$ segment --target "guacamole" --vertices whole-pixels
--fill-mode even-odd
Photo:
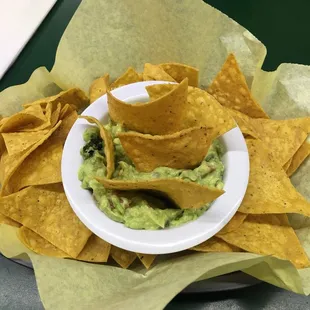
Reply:
[[[113,220],[122,223],[126,226],[133,229],[144,229],[151,230],[169,227],[175,227],[196,219],[204,213],[209,208],[210,204],[198,209],[179,209],[163,198],[159,197],[143,192],[132,191],[128,192],[122,192],[105,189],[104,186],[94,179],[95,176],[102,177],[106,176],[106,159],[103,152],[104,146],[97,127],[90,127],[84,133],[85,146],[80,150],[84,161],[80,168],[78,175],[84,189],[91,190],[100,210]],[[113,139],[115,150],[115,162],[116,166],[112,178],[124,180],[131,180],[161,178],[179,178],[185,181],[194,182],[211,187],[222,189],[224,185],[223,182],[224,166],[221,160],[223,152],[223,147],[218,140],[215,140],[211,146],[206,156],[199,166],[191,170],[187,169],[176,169],[165,167],[159,167],[150,172],[141,172],[137,171],[131,161],[126,155],[116,134],[125,130],[121,125],[110,122],[105,127],[111,134]]]

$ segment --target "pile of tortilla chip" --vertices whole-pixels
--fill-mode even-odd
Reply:
[[[283,120],[271,120],[252,96],[234,55],[229,55],[221,70],[207,90],[198,89],[198,70],[182,64],[171,63],[156,65],[146,63],[142,74],[131,68],[110,85],[108,74],[96,79],[90,87],[90,103],[108,92],[110,117],[114,120],[123,124],[133,131],[122,133],[120,139],[125,151],[140,171],[152,171],[156,166],[193,167],[202,159],[200,152],[188,152],[185,156],[180,151],[186,147],[196,150],[199,145],[194,141],[203,141],[203,137],[211,132],[213,139],[234,127],[236,121],[246,139],[250,160],[250,175],[248,188],[239,210],[228,224],[215,236],[191,250],[206,252],[248,252],[272,256],[291,261],[298,269],[310,266],[308,258],[287,218],[287,214],[294,213],[310,216],[310,203],[296,191],[289,178],[310,154],[310,145],[306,140],[310,130],[310,118]],[[0,121],[0,180],[1,184],[0,213],[0,223],[18,227],[18,236],[27,247],[38,254],[100,263],[107,262],[110,256],[123,268],[127,268],[138,258],[146,268],[150,267],[156,256],[129,252],[110,245],[93,234],[81,223],[72,210],[65,196],[61,181],[60,165],[62,150],[66,137],[77,116],[77,111],[89,104],[86,96],[80,89],[71,89],[54,96],[24,105],[24,110]],[[109,91],[128,84],[146,80],[159,80],[173,82],[169,84],[160,84],[147,87],[152,107],[145,103],[130,106],[114,97]],[[182,156],[168,161],[164,153],[156,154],[155,159],[148,160],[163,142],[174,146]],[[102,136],[107,147],[109,139],[103,131]],[[167,122],[158,127],[158,116]],[[137,152],[140,145],[144,145],[144,152]],[[114,164],[111,156],[110,169],[112,174]],[[142,121],[139,117],[141,113],[145,116]]]

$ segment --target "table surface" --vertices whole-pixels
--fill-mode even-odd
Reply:
[[[250,31],[267,46],[268,52],[263,68],[267,70],[274,70],[281,62],[288,62],[306,64],[310,64],[310,48],[309,31],[310,21],[308,17],[310,6],[310,0],[259,0],[239,0],[235,1],[221,0],[206,0],[206,2],[214,6],[234,19]],[[262,283],[252,287],[236,291],[205,294],[198,294],[178,296],[168,305],[166,309],[254,309],[310,309],[309,298],[285,291],[267,284]],[[56,48],[63,32],[81,0],[59,0],[31,40],[29,42],[16,61],[0,82],[0,91],[7,87],[27,81],[33,70],[40,66],[44,66],[51,70],[54,61]],[[34,310],[43,308],[38,295],[34,275],[32,270],[19,265],[0,256],[0,309],[13,309]]]

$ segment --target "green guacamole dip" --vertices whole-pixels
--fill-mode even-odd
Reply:
[[[113,220],[122,223],[126,226],[133,229],[143,229],[152,230],[170,227],[175,227],[196,219],[204,213],[209,208],[210,204],[198,209],[190,209],[182,210],[177,208],[163,198],[153,196],[147,193],[138,191],[125,191],[119,192],[105,189],[103,185],[98,182],[94,179],[95,176],[102,177],[106,176],[106,159],[103,151],[104,145],[99,133],[99,129],[95,127],[90,127],[84,133],[85,146],[80,150],[84,161],[79,170],[78,176],[83,188],[92,191],[94,197],[100,210]],[[224,185],[223,182],[224,166],[221,160],[223,152],[223,148],[219,141],[215,140],[209,150],[205,158],[199,166],[192,170],[184,169],[174,169],[166,167],[159,167],[150,172],[138,172],[135,168],[130,159],[127,157],[117,136],[118,133],[125,130],[121,125],[110,122],[105,127],[112,134],[115,150],[115,160],[116,168],[112,177],[116,179],[129,180],[160,178],[179,178],[184,180],[222,189]]]

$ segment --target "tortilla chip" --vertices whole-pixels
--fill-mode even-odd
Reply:
[[[107,262],[107,261],[109,257],[111,248],[111,244],[103,240],[97,236],[93,234],[92,234],[90,238],[88,240],[85,246],[77,258],[78,260],[92,262]]]
[[[10,179],[14,173],[29,155],[47,140],[61,125],[61,121],[59,121],[57,125],[53,128],[40,140],[29,148],[21,152],[15,154],[10,157],[6,151],[2,156],[1,161],[1,185],[2,183],[1,192],[1,196],[5,196],[11,194],[13,189],[11,188]]]
[[[184,64],[176,63],[164,63],[159,65],[160,69],[161,68],[177,82],[179,83],[186,78],[188,78],[188,84],[189,86],[198,87],[199,74],[199,70],[198,69]]]
[[[249,214],[264,214],[271,213],[275,214],[282,213],[297,213],[310,216],[310,204],[295,188],[291,183],[290,180],[283,169],[278,163],[278,159],[273,157],[268,151],[263,142],[256,140],[248,140],[247,144],[250,160],[250,172],[249,181],[246,193],[238,211]]]
[[[167,73],[158,65],[154,65],[149,63],[144,64],[143,79],[145,81],[151,80],[166,81],[168,81],[175,82],[174,78],[173,78]]]
[[[31,106],[35,106],[39,105],[43,108],[46,108],[47,103],[51,103],[56,106],[59,102],[63,106],[66,104],[71,104],[75,105],[78,110],[86,107],[89,103],[89,99],[86,95],[81,89],[77,88],[72,88],[61,92],[56,95],[53,96],[40,99],[31,103],[22,104],[24,108],[26,108]]]
[[[89,90],[90,102],[91,103],[92,103],[99,98],[104,95],[105,95],[109,86],[109,74],[105,74],[104,76],[100,77],[92,82],[92,83]]]
[[[283,259],[291,261],[297,268],[309,267],[309,260],[302,247],[294,231],[290,226],[286,214],[270,214],[268,215],[248,215],[248,216],[238,230],[218,236],[220,238],[225,241],[246,251],[262,255],[271,255]]]
[[[133,180],[119,180],[113,179],[111,180],[97,177],[98,182],[102,183],[106,189],[122,190],[126,191],[131,190],[149,190],[159,192],[168,197],[181,209],[199,208],[214,200],[224,193],[224,191],[216,188],[211,188],[207,186],[198,184],[194,182],[188,182],[178,178],[166,179]]]
[[[23,226],[19,230],[18,237],[27,248],[38,254],[43,255],[54,257],[65,258],[71,258],[68,254],[59,249],[43,238],[31,230]],[[96,262],[100,263],[107,262],[110,252],[111,245],[98,237],[92,233],[85,246],[81,252],[76,259],[78,260],[90,262]]]
[[[129,67],[123,75],[122,75],[110,85],[110,90],[112,90],[119,87],[133,83],[139,82],[143,80],[140,76],[135,70],[134,68],[130,67]]]
[[[107,92],[109,111],[110,116],[112,120],[125,126],[130,130],[157,135],[173,133],[185,128],[183,120],[187,105],[187,96],[188,82],[186,78],[172,90],[161,97],[153,101],[145,103],[141,103],[129,104],[118,99],[112,95],[109,91]]]
[[[256,118],[268,118],[267,114],[264,111],[260,105],[254,100],[248,87],[244,76],[240,70],[235,57],[233,54],[229,54],[227,58],[220,71],[211,84],[207,90],[210,94],[214,96],[223,106],[239,111],[251,117]]]
[[[86,120],[90,123],[95,124],[99,127],[100,131],[100,135],[102,139],[104,142],[104,152],[106,157],[107,163],[107,178],[111,178],[115,168],[114,150],[114,146],[112,136],[96,118],[88,116],[79,116],[79,118],[82,118]]]
[[[50,131],[46,129],[46,130],[39,131],[35,132],[26,132],[6,133],[2,133],[2,136],[4,140],[5,146],[9,155],[10,156],[23,151],[27,149],[40,140]]]
[[[145,135],[135,132],[131,132],[119,133],[118,136],[123,147],[127,155],[133,162],[138,171],[149,172],[158,167],[167,167],[179,169],[190,169],[195,167],[202,162],[207,153],[209,148],[216,136],[213,129],[205,127],[192,127],[173,134],[160,136]]]
[[[110,252],[110,254],[115,261],[116,262],[123,268],[126,269],[133,263],[137,256],[136,253],[124,250],[115,246],[112,246]]]
[[[241,252],[241,249],[222,240],[216,237],[212,237],[206,241],[190,249],[192,250],[202,252]]]
[[[26,109],[21,111],[22,112],[17,113],[6,119],[6,120],[1,127],[0,131],[3,133],[15,132],[25,130],[25,129],[32,130],[37,127],[44,125],[48,126],[48,121],[43,112],[42,108],[39,106],[31,106]]]
[[[198,126],[205,126],[213,128],[217,128],[217,134],[221,135],[233,128],[237,126],[233,118],[226,109],[221,106],[215,99],[215,98],[206,92],[198,88],[192,87],[188,87],[187,106],[183,118],[183,128],[186,128]],[[154,100],[161,96],[163,96],[170,91],[176,88],[178,86],[175,84],[158,84],[156,85],[147,86],[146,89],[151,99]]]
[[[76,110],[77,109],[74,109],[71,105],[67,104],[65,104],[62,108],[59,115],[59,119],[61,120],[65,118],[71,114],[72,112]]]
[[[283,170],[287,172],[288,169],[292,162],[293,158],[293,157],[287,161],[283,167]]]
[[[310,154],[310,143],[309,143],[306,141],[305,141],[292,158],[289,168],[287,170],[287,175],[290,176],[294,174],[294,173],[304,161]]]
[[[236,213],[228,223],[216,234],[218,235],[228,233],[236,230],[240,227],[246,218],[247,216],[247,214],[239,213],[241,212],[236,212]]]
[[[21,225],[17,222],[13,220],[8,217],[5,216],[0,213],[0,224],[4,224],[16,227],[20,227]]]
[[[61,103],[58,103],[51,115],[50,122],[51,123],[50,126],[51,128],[55,126],[55,125],[58,121],[59,120],[60,112],[62,108]]]
[[[6,152],[6,146],[4,140],[4,139],[1,133],[0,134],[0,158],[2,154]]]
[[[6,186],[10,189],[10,193],[13,193],[27,186],[34,185],[41,185],[62,182],[61,171],[61,163],[63,148],[66,138],[72,126],[77,118],[77,114],[75,110],[70,116],[64,119],[58,129],[53,134],[53,135],[31,153],[17,169],[11,177]]]
[[[0,212],[35,232],[61,250],[73,257],[77,257],[84,247],[91,233],[77,217],[68,202],[61,183],[49,185],[30,187],[13,194],[0,199]]]
[[[145,267],[147,269],[149,269],[152,264],[154,261],[157,255],[147,254],[136,253],[137,256],[142,263]]]

